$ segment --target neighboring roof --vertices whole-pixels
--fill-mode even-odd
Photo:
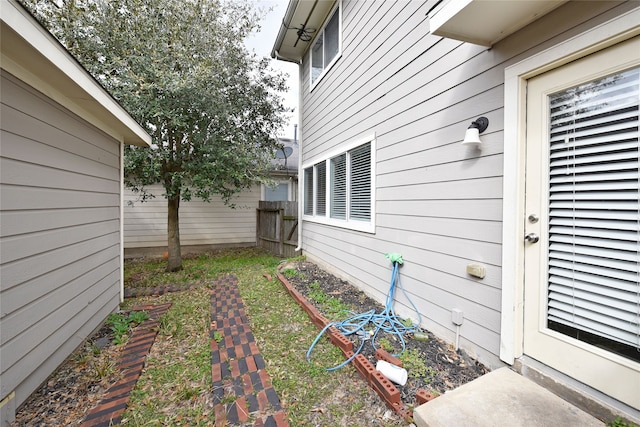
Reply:
[[[35,18],[21,5],[14,0],[0,0],[1,50],[1,67],[30,85],[113,137],[124,143],[143,146],[150,146],[152,137],[130,115]]]
[[[336,2],[335,0],[290,0],[271,54],[273,58],[292,62],[301,63],[303,57],[310,45],[316,33],[321,27]]]

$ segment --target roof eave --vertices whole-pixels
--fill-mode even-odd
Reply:
[[[276,40],[272,49],[271,56],[276,59],[301,64],[304,56],[308,50],[312,41],[336,3],[336,0],[290,0],[280,27]]]

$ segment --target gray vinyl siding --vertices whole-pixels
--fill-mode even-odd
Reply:
[[[210,203],[195,198],[187,202],[181,200],[179,212],[181,246],[211,245],[216,246],[254,245],[256,241],[256,214],[261,192],[257,184],[253,189],[241,192],[231,201],[236,205],[235,209],[225,205],[220,198],[213,197]],[[124,229],[124,249],[142,248],[167,247],[167,201],[162,195],[164,191],[161,185],[155,185],[149,188],[156,197],[144,202],[139,202],[137,194],[125,188]]]
[[[73,350],[117,307],[119,302],[121,265],[120,252],[120,143],[9,74],[2,71],[2,121],[0,161],[0,253],[0,316],[2,327],[0,347],[1,398],[15,390],[17,404],[21,404]]]
[[[504,107],[504,72],[506,67],[635,7],[632,2],[624,4],[609,2],[591,3],[588,9],[578,3],[570,2],[490,48],[429,35],[427,13],[436,1],[395,2],[343,0],[342,56],[310,93],[308,52],[304,60],[301,85],[303,96],[302,127],[302,159],[306,166],[344,145],[375,132],[377,140],[376,165],[376,231],[372,234],[334,228],[309,221],[303,223],[303,251],[311,259],[331,267],[342,276],[353,281],[383,303],[389,287],[390,265],[384,256],[385,252],[400,252],[406,262],[400,270],[402,285],[421,313],[423,326],[451,342],[455,337],[455,326],[451,320],[451,309],[461,309],[465,315],[459,344],[489,366],[499,366],[501,293],[503,149]],[[479,152],[460,145],[468,125],[480,115],[490,119],[489,129],[482,136],[483,145]],[[466,265],[473,262],[486,266],[487,274],[481,281],[466,274]],[[398,292],[396,310],[403,315],[416,317],[402,292]]]

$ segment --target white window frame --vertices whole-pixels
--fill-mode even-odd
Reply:
[[[353,141],[340,147],[340,149],[329,152],[324,156],[314,161],[303,164],[302,171],[303,182],[306,178],[304,171],[313,167],[314,184],[313,195],[313,215],[303,214],[303,220],[342,228],[371,233],[375,233],[375,208],[376,204],[375,189],[376,141],[376,137],[373,133],[372,135]],[[349,209],[350,207],[349,190],[347,190],[347,206],[346,219],[341,219],[331,218],[330,210],[331,190],[331,159],[343,154],[347,153],[358,147],[367,143],[371,143],[370,170],[371,196],[371,204],[370,217],[369,221],[358,220],[350,218]],[[326,166],[326,214],[322,216],[316,215],[317,185],[317,181],[315,173],[316,166],[323,162]],[[347,169],[347,185],[350,185],[349,171]],[[306,184],[304,181],[301,185],[306,189]],[[349,156],[347,155],[347,163],[349,163]],[[305,203],[305,200],[301,200],[300,203]],[[303,191],[304,196],[306,197],[305,191]]]
[[[504,100],[504,142],[503,212],[502,289],[500,347],[500,360],[512,365],[516,358],[523,356],[524,274],[523,248],[524,228],[524,180],[522,172],[525,164],[526,120],[526,91],[528,79],[640,34],[640,10],[635,9],[523,60],[505,69]]]
[[[287,201],[292,201],[292,184],[290,180],[276,180],[277,185],[283,185],[283,184],[287,185]],[[270,190],[266,184],[262,184],[261,187],[261,200],[266,200],[266,195],[269,190]]]
[[[322,27],[318,32],[317,36],[313,39],[309,49],[309,73],[310,91],[312,91],[330,70],[342,55],[342,0],[340,0],[336,8],[331,11]],[[326,46],[324,39],[325,28],[335,13],[338,13],[338,51],[334,58],[327,65],[323,64],[323,68],[321,73],[314,81],[313,76],[313,48],[319,38],[323,37],[323,63],[324,61],[324,50]]]

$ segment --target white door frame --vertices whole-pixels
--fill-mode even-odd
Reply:
[[[502,265],[502,297],[500,351],[500,360],[512,365],[515,359],[523,355],[524,259],[524,177],[526,129],[526,87],[527,79],[632,37],[640,33],[640,7],[630,11],[517,63],[505,69],[504,100],[504,151]]]

